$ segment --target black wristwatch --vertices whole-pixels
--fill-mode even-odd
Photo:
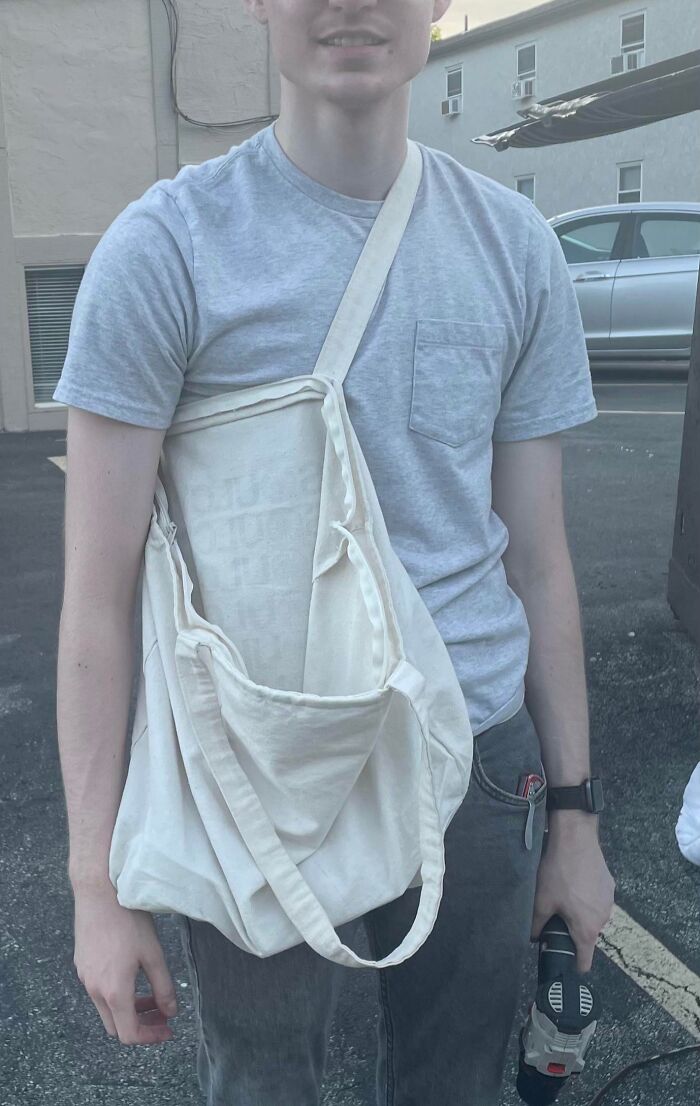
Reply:
[[[579,809],[595,814],[600,813],[604,808],[603,788],[601,779],[596,777],[587,779],[577,786],[553,787],[549,786],[546,805],[548,810],[558,810]]]

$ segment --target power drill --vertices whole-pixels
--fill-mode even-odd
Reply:
[[[547,1106],[554,1102],[569,1077],[580,1073],[584,1067],[585,1057],[595,1032],[599,1010],[599,1003],[590,986],[576,970],[576,948],[566,924],[560,916],[554,915],[543,928],[539,940],[538,987],[527,1021],[520,1034],[520,1061],[516,1087],[520,1098],[530,1106]]]

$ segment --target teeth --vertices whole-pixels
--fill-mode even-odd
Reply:
[[[372,45],[380,44],[380,40],[377,40],[369,38],[357,38],[343,37],[324,40],[324,44],[334,46]]]

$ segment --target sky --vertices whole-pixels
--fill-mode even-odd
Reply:
[[[469,15],[469,26],[470,30],[482,24],[500,19],[519,11],[525,10],[540,5],[545,0],[453,0],[447,12],[437,24],[441,28],[443,37],[464,32],[464,14]]]

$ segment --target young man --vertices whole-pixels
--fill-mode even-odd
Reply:
[[[560,431],[596,417],[581,319],[565,262],[553,231],[528,199],[425,145],[423,179],[404,239],[345,384],[348,409],[375,483],[389,534],[444,637],[464,691],[475,736],[474,770],[469,792],[445,835],[446,873],[438,922],[423,947],[402,964],[379,972],[378,1101],[395,1106],[497,1106],[524,953],[546,920],[557,911],[570,923],[582,970],[590,968],[595,940],[611,914],[614,885],[599,848],[595,815],[582,810],[553,811],[543,859],[544,788],[533,808],[517,794],[521,776],[546,773],[550,788],[578,785],[589,776],[588,715],[578,600],[562,515]],[[69,872],[75,895],[75,966],[109,1033],[125,1044],[168,1040],[175,993],[150,914],[121,908],[108,878],[107,854],[123,782],[121,763],[131,681],[133,605],[161,443],[177,404],[185,399],[310,372],[368,232],[405,158],[411,80],[427,62],[431,25],[445,13],[450,0],[244,0],[251,16],[268,27],[281,78],[279,119],[231,151],[157,183],[125,209],[103,236],[86,270],[75,308],[68,356],[55,398],[69,404],[66,517],[66,575],[59,648],[58,728],[70,830]],[[201,1028],[197,1073],[210,1106],[314,1106],[319,1100],[328,1029],[344,970],[301,945],[264,960],[242,952],[206,922],[183,918],[183,930]],[[363,921],[374,959],[386,954],[411,925],[420,891],[415,890],[338,930],[350,942]],[[139,965],[153,986],[155,1011],[133,993]],[[353,35],[379,44],[353,48]]]

